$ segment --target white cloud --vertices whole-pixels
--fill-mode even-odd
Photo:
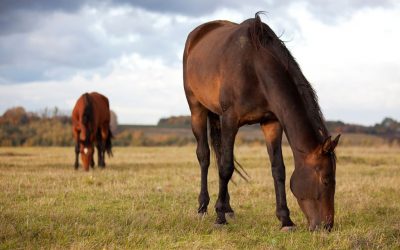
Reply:
[[[97,91],[105,95],[109,98],[111,108],[117,113],[120,123],[132,123],[155,124],[160,117],[172,115],[186,114],[189,112],[184,95],[183,88],[181,68],[177,66],[168,66],[162,63],[161,59],[149,60],[144,58],[137,54],[132,54],[123,56],[110,62],[111,72],[105,76],[95,74],[89,77],[78,74],[69,80],[57,81],[37,82],[15,85],[0,85],[0,108],[3,110],[11,106],[23,105],[29,110],[38,110],[44,107],[49,107],[57,106],[63,110],[67,109],[72,110],[73,106],[80,95],[86,92]]]
[[[181,58],[186,35],[199,24],[216,19],[226,19],[239,23],[253,16],[260,7],[252,1],[247,7],[236,8],[240,2],[229,8],[218,8],[206,16],[194,16],[151,11],[130,6],[115,7],[111,6],[94,7],[89,5],[75,12],[50,12],[43,16],[33,30],[26,33],[11,33],[0,37],[0,55],[4,55],[0,61],[0,112],[12,106],[21,105],[32,111],[55,106],[63,110],[72,109],[76,99],[85,91],[99,91],[109,97],[112,109],[116,110],[120,123],[156,123],[159,118],[171,115],[190,114],[183,91]],[[346,12],[346,17],[327,22],[306,4],[286,1],[275,9],[271,9],[264,19],[279,36],[284,31],[282,39],[289,41],[287,45],[297,59],[305,75],[315,87],[320,98],[320,104],[327,119],[339,119],[349,122],[373,124],[388,115],[400,120],[400,100],[397,96],[400,92],[400,49],[400,31],[397,26],[400,22],[400,5],[389,8],[361,8]],[[24,80],[19,84],[6,84],[10,75]],[[35,74],[44,76],[44,80],[40,80]],[[30,14],[31,19],[36,15]]]
[[[327,118],[367,124],[378,122],[386,116],[390,116],[399,119],[400,99],[398,95],[400,91],[400,74],[398,70],[400,66],[400,52],[397,48],[400,43],[400,34],[398,28],[400,21],[400,9],[364,9],[357,12],[350,18],[332,25],[323,23],[314,18],[311,14],[299,5],[291,11],[292,16],[296,19],[301,29],[301,37],[296,37],[288,44],[306,76],[314,86],[320,98],[320,103]]]

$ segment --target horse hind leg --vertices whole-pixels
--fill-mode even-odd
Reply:
[[[288,231],[292,229],[295,225],[290,218],[290,212],[287,206],[285,186],[285,167],[282,154],[281,142],[282,140],[282,127],[277,121],[261,124],[262,131],[263,131],[271,164],[271,167],[274,183],[276,198],[276,215],[281,222],[283,231]]]
[[[98,156],[98,166],[102,168],[106,167],[105,166],[105,162],[104,157],[105,146],[102,137],[102,133],[101,129],[98,129],[96,136],[96,145]]]
[[[235,138],[238,130],[237,121],[234,115],[235,114],[227,113],[222,116],[221,123],[221,153],[219,163],[219,192],[217,201],[215,207],[216,212],[217,216],[215,224],[220,225],[227,224],[226,220],[225,215],[227,211],[231,210],[229,203],[228,184],[232,176],[234,169],[234,156],[233,154]]]
[[[208,170],[210,163],[210,151],[208,143],[207,132],[207,118],[208,110],[198,102],[190,106],[191,110],[191,116],[192,130],[197,142],[196,154],[201,170],[201,189],[198,198],[199,205],[198,210],[199,215],[204,215],[207,211],[207,209],[210,199],[208,191],[207,179],[208,175]]]
[[[208,116],[210,127],[210,135],[212,147],[214,151],[216,157],[216,161],[218,165],[219,168],[220,166],[221,150],[221,127],[220,116],[217,114],[210,112],[209,112]],[[226,215],[232,218],[234,217],[234,212],[230,204],[230,196],[228,190],[227,191],[225,198],[223,207],[225,210]]]

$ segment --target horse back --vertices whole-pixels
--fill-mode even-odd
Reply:
[[[209,22],[201,25],[196,28],[189,34],[187,39],[186,41],[184,55],[186,55],[190,52],[192,48],[196,46],[196,44],[209,34],[214,30],[222,27],[231,26],[235,26],[238,24],[227,21],[221,20],[217,20],[215,21]]]
[[[93,92],[89,94],[91,100],[93,104],[93,108],[94,118],[99,127],[100,126],[108,125],[110,121],[110,114],[109,103],[108,98],[101,94],[96,92]]]
[[[88,93],[88,100],[86,98],[86,93],[80,96],[76,103],[72,112],[72,124],[74,130],[78,130],[82,125],[85,108],[88,104],[89,101],[92,107],[92,121],[90,121],[94,127],[99,127],[105,124],[109,124],[110,118],[110,114],[109,103],[108,98],[101,94],[96,92]]]

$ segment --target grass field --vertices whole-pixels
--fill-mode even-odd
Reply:
[[[298,225],[296,232],[279,232],[279,223],[275,216],[275,202],[272,178],[265,147],[256,146],[241,146],[236,148],[237,159],[244,165],[251,176],[251,182],[247,183],[235,176],[235,184],[230,183],[231,201],[237,217],[229,221],[229,225],[219,229],[213,227],[215,216],[214,207],[218,185],[216,168],[211,165],[209,181],[211,200],[208,216],[200,220],[196,213],[200,174],[193,147],[114,148],[114,155],[105,170],[96,169],[87,173],[73,170],[73,148],[0,148],[0,249],[40,248],[49,249],[115,249],[149,248],[166,249],[230,249],[234,248],[263,249],[400,249],[400,147],[338,147],[336,206],[335,228],[331,233],[307,231],[305,219],[288,187],[288,202],[294,222]],[[288,180],[293,169],[293,162],[289,148],[284,148]]]

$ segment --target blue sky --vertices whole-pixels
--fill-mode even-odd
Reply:
[[[284,40],[302,68],[304,74],[316,89],[324,115],[329,120],[341,120],[354,123],[371,124],[379,122],[387,116],[400,120],[400,50],[398,46],[400,42],[400,4],[393,0],[335,1],[309,0],[300,1],[246,0],[197,1],[125,0],[83,0],[63,0],[59,1],[47,0],[29,1],[1,0],[0,5],[0,113],[13,106],[23,106],[28,110],[34,111],[56,106],[62,110],[71,110],[77,98],[86,91],[97,91],[109,97],[112,109],[116,112],[120,123],[155,124],[161,117],[190,114],[182,88],[182,52],[187,34],[198,25],[211,20],[222,19],[239,22],[252,17],[256,11],[265,10],[268,14],[262,18]]]

